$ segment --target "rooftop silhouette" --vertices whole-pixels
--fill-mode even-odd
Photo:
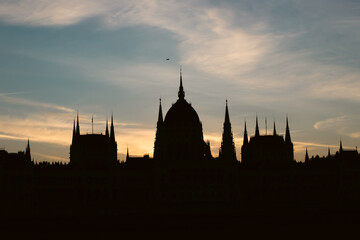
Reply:
[[[360,211],[360,159],[357,150],[344,150],[340,140],[339,151],[332,155],[329,150],[327,157],[310,157],[306,148],[305,162],[295,162],[288,118],[286,118],[285,137],[277,133],[275,121],[272,134],[260,135],[257,116],[254,135],[248,137],[246,121],[244,127],[243,144],[241,148],[241,160],[237,160],[230,118],[229,104],[226,99],[222,139],[218,157],[212,157],[210,149],[210,142],[204,142],[202,124],[196,111],[185,98],[182,72],[180,72],[180,81],[177,100],[166,113],[164,117],[160,98],[156,128],[153,159],[148,156],[131,156],[128,148],[125,163],[120,163],[117,158],[117,146],[113,116],[111,116],[110,129],[106,118],[104,134],[81,134],[78,114],[74,120],[69,164],[36,164],[31,160],[30,139],[24,152],[10,153],[4,150],[0,150],[1,191],[0,210],[4,216],[13,217],[35,216],[40,217],[67,217],[76,216],[80,217],[111,216],[122,222],[124,216],[155,217],[162,218],[166,216],[233,216],[242,223],[264,224],[263,220],[270,216],[277,221],[282,221],[284,214],[294,221],[321,221],[316,216],[323,213],[335,221],[340,216],[354,222]]]

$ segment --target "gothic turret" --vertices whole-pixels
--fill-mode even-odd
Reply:
[[[162,133],[163,123],[163,116],[162,112],[161,97],[159,100],[159,111],[158,116],[157,127],[155,139],[154,150],[154,158],[157,159],[159,158],[159,154],[161,146]]]
[[[305,163],[308,163],[309,161],[309,157],[307,148],[306,147],[305,159]]]
[[[221,147],[219,158],[228,161],[236,161],[236,157],[235,148],[233,140],[233,135],[232,133],[230,120],[227,101],[226,99],[225,119],[223,127],[223,131]]]
[[[80,133],[79,119],[79,115],[77,112],[77,120],[76,131],[76,135],[78,135],[79,137]]]
[[[163,124],[163,117],[162,110],[161,101],[161,97],[159,100],[159,110],[158,117],[157,126],[158,126]]]
[[[276,130],[275,120],[274,123],[273,134],[274,136],[277,135]]]
[[[288,121],[288,117],[286,117],[286,126],[285,143],[286,144],[288,151],[288,157],[292,162],[294,159],[294,157],[293,144],[291,140],[289,126]]]
[[[75,123],[75,119],[74,117],[73,126],[73,131],[72,142],[74,142],[74,140],[76,137],[76,132]]]
[[[25,153],[25,155],[27,159],[27,161],[31,161],[31,157],[30,144],[29,139],[28,137],[27,145]]]
[[[247,145],[248,143],[248,138],[247,131],[246,122],[245,120],[244,129],[243,144],[243,145]]]
[[[111,115],[111,121],[110,134],[110,138],[114,143],[115,141],[115,135],[114,128],[113,119],[113,115]]]
[[[108,118],[106,118],[106,127],[105,134],[108,138],[109,137],[109,133],[108,124]]]
[[[247,135],[246,122],[245,120],[244,132],[243,145],[247,145],[249,142]]]
[[[286,117],[286,129],[285,142],[290,143],[291,141],[290,132],[288,122],[288,117]]]
[[[258,124],[258,118],[256,114],[256,124],[255,133],[255,137],[256,137],[260,136]]]
[[[339,149],[340,153],[343,152],[342,141],[340,138],[340,145]]]

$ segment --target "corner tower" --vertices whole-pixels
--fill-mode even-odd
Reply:
[[[219,158],[223,160],[224,161],[231,162],[235,162],[237,161],[236,156],[235,147],[233,139],[233,135],[232,133],[230,120],[228,108],[228,103],[226,99],[225,118],[223,126],[223,131],[221,147],[219,155]]]

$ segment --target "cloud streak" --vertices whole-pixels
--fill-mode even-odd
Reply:
[[[331,128],[335,128],[339,126],[344,124],[345,120],[349,119],[348,118],[347,116],[339,116],[341,117],[329,118],[328,119],[316,122],[313,127],[318,130],[322,130]]]
[[[74,111],[73,109],[66,107],[54,104],[46,103],[17,97],[13,97],[8,93],[0,93],[0,101],[12,104],[14,104],[32,107],[39,108],[54,110],[57,110],[63,112],[69,113],[73,113]]]

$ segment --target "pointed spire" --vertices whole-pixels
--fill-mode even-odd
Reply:
[[[229,113],[228,108],[228,102],[226,98],[226,105],[225,114],[225,118],[224,125],[226,123],[230,123]]]
[[[106,127],[105,134],[108,138],[109,137],[109,133],[108,124],[108,117],[106,117]]]
[[[77,113],[77,119],[76,132],[77,135],[80,135],[80,131],[79,120],[79,113]]]
[[[162,112],[161,97],[159,100],[159,106],[158,121],[157,123],[158,125],[163,123],[163,116]]]
[[[248,143],[248,137],[247,132],[246,121],[245,119],[244,133],[243,141],[243,145],[247,145]]]
[[[286,129],[285,142],[291,142],[290,132],[289,127],[288,121],[288,117],[286,115]]]
[[[275,120],[274,123],[273,134],[274,136],[277,135],[276,130]]]
[[[157,128],[155,137],[154,150],[154,159],[156,159],[158,160],[160,155],[162,143],[163,133],[162,135],[163,122],[162,107],[161,102],[161,98],[160,98],[158,119],[157,124]]]
[[[181,100],[184,99],[185,95],[184,88],[183,90],[182,77],[182,69],[180,65],[180,85],[178,93],[179,100],[180,98]]]
[[[340,138],[340,152],[344,151],[343,150],[342,144],[342,140]]]
[[[330,148],[328,146],[328,156],[326,157],[330,158],[331,157]]]
[[[223,126],[223,132],[222,139],[221,148],[219,156],[220,158],[232,161],[236,161],[235,144],[234,146],[233,136],[231,128],[231,124],[229,114],[227,100],[226,101],[225,116],[225,120]]]
[[[75,122],[75,118],[74,116],[73,125],[73,141],[74,139],[74,138],[76,134]]]
[[[258,117],[256,114],[256,124],[255,133],[255,137],[256,137],[260,136],[258,124]]]
[[[127,150],[126,159],[126,163],[128,161],[129,157],[129,149],[127,145]]]
[[[113,113],[111,116],[111,120],[110,135],[110,139],[113,141],[115,141],[115,134],[114,130],[113,117]]]
[[[31,161],[31,157],[30,144],[29,139],[28,137],[27,145],[25,153],[26,157],[28,161]]]
[[[30,145],[29,138],[28,138],[26,150],[26,153],[30,153]]]
[[[309,157],[307,147],[306,148],[305,159],[305,163],[308,163],[309,161]]]

